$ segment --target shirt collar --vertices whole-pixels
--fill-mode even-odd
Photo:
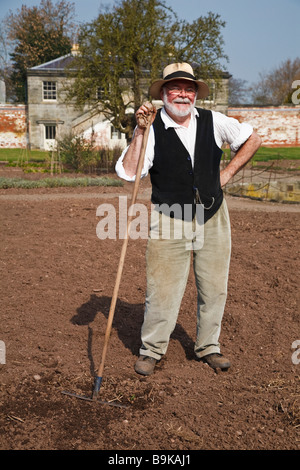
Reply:
[[[161,118],[164,124],[166,129],[170,128],[169,127],[177,128],[184,127],[174,121],[169,115],[166,111],[164,107],[163,106],[161,113]],[[193,109],[192,118],[198,117],[200,115],[195,107]]]

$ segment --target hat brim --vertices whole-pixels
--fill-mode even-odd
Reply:
[[[192,79],[182,76],[184,77],[175,77],[167,80],[161,79],[157,80],[153,82],[149,89],[149,93],[155,101],[156,100],[160,100],[161,98],[160,94],[162,86],[169,82],[181,79],[181,80],[185,80],[193,82],[197,87],[198,91],[197,94],[197,99],[202,99],[206,98],[209,94],[209,89],[208,85],[204,82],[197,80]]]

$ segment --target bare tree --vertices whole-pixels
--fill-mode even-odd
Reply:
[[[0,79],[4,81],[5,85],[5,98],[6,102],[11,102],[15,101],[16,97],[15,95],[14,88],[11,78],[12,70],[9,53],[10,51],[9,44],[7,38],[7,33],[5,23],[2,21],[0,24]]]
[[[266,105],[281,105],[291,103],[291,98],[293,91],[292,85],[293,81],[300,79],[300,58],[293,59],[295,60],[288,59],[269,72],[260,74],[260,80],[251,87],[252,101],[257,104]]]
[[[248,99],[249,86],[246,84],[249,83],[245,80],[231,77],[229,80],[229,95],[228,102],[229,106],[239,105],[247,103]]]

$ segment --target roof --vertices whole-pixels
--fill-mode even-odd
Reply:
[[[30,75],[35,73],[52,72],[58,72],[63,73],[68,66],[72,63],[76,55],[76,48],[74,51],[74,45],[71,53],[64,56],[59,57],[50,61],[28,69],[27,71]],[[224,71],[220,71],[220,78],[228,79],[231,77],[230,73]],[[193,62],[192,65],[194,68],[199,67],[199,63]],[[149,70],[142,70],[147,74],[149,74]],[[127,73],[130,75],[132,72]]]
[[[67,55],[59,57],[50,61],[31,68],[27,70],[38,71],[44,71],[49,70],[53,71],[57,70],[62,71],[73,62],[74,58],[75,57],[71,54],[67,54]]]

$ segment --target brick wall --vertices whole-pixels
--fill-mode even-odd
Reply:
[[[20,105],[0,104],[0,148],[26,148],[26,105]]]
[[[238,119],[241,122],[245,121],[250,123],[262,138],[263,146],[272,147],[288,147],[292,146],[295,147],[300,146],[300,106],[290,107],[283,107],[255,107],[251,108],[245,107],[228,108],[228,116]]]
[[[246,121],[252,124],[262,138],[264,146],[275,147],[282,146],[286,147],[293,146],[300,146],[300,106],[293,107],[255,107],[251,108],[247,107],[242,107],[228,108],[228,116],[236,118],[241,122]],[[26,148],[27,137],[26,134],[26,126],[27,114],[25,105],[0,104],[0,148]]]

